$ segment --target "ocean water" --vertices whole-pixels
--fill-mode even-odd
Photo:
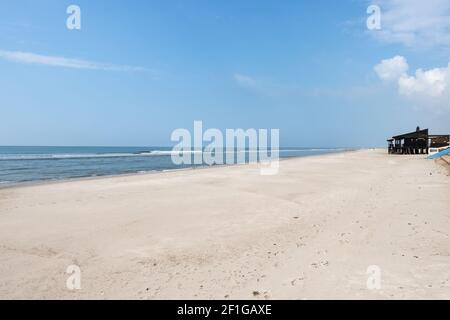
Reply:
[[[0,187],[22,183],[57,180],[76,178],[126,174],[181,169],[195,166],[193,165],[175,165],[171,160],[171,147],[12,147],[0,147]],[[308,156],[343,151],[343,149],[319,149],[297,148],[280,148],[279,153],[280,158]],[[240,152],[245,153],[245,158],[248,162],[249,150],[234,150],[235,155]],[[197,151],[192,151],[192,155]]]

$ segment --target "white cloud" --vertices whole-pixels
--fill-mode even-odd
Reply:
[[[237,84],[243,87],[250,88],[256,88],[257,86],[257,82],[253,77],[241,74],[234,74],[234,78]]]
[[[0,58],[8,61],[21,63],[45,65],[55,67],[59,67],[79,69],[101,70],[106,71],[151,71],[145,68],[123,65],[107,64],[84,60],[53,56],[41,55],[27,52],[15,51],[0,50]]]
[[[375,71],[382,80],[388,80],[386,81],[396,80],[407,73],[409,67],[405,58],[401,56],[396,56],[390,59],[382,60],[380,64],[376,65],[374,68]]]
[[[450,0],[375,0],[370,2],[380,6],[381,10],[381,29],[371,33],[376,37],[383,41],[393,43],[400,43],[406,46],[416,48],[421,47],[450,46]]]
[[[449,94],[450,88],[450,62],[447,67],[441,68],[437,68],[425,71],[421,69],[416,70],[415,76],[403,76],[399,78],[399,93],[406,96],[423,95],[431,97],[443,97]]]
[[[450,106],[450,62],[446,67],[430,69],[430,70],[417,69],[414,75],[409,75],[407,71],[409,67],[405,58],[400,56],[397,56],[391,59],[384,60],[374,68],[380,79],[387,81],[396,81],[399,95],[409,99],[423,106],[427,106],[442,109],[448,109]],[[400,72],[402,70],[405,72]]]

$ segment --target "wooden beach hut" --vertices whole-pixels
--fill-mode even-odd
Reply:
[[[388,144],[388,152],[392,154],[428,154],[431,148],[438,148],[449,147],[450,135],[429,135],[429,129],[421,129],[417,126],[416,131],[394,136],[387,140]]]

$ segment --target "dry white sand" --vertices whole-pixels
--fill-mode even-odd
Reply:
[[[0,298],[62,298],[66,299],[109,298],[169,299],[180,298],[278,299],[329,298],[450,298],[450,178],[445,168],[420,156],[403,156],[387,155],[384,150],[366,150],[354,152],[281,161],[280,174],[273,176],[261,176],[255,165],[225,167],[177,172],[86,180],[4,189],[0,190]],[[81,267],[81,289],[72,291],[66,288],[66,267],[73,264]],[[367,267],[377,265],[381,271],[381,289],[372,291],[367,288]]]

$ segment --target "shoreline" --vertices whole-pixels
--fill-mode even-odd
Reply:
[[[260,176],[258,166],[249,164],[214,167],[194,172],[190,170],[74,181],[0,190],[0,299],[252,299],[256,300],[285,299],[450,299],[450,254],[448,243],[450,224],[449,178],[447,170],[436,162],[413,156],[388,155],[385,150],[369,149],[290,159],[281,162],[279,174],[272,176]],[[72,265],[80,266],[81,290],[68,290],[66,269]],[[367,287],[368,267],[378,266],[381,271],[381,289],[373,290]]]
[[[122,173],[107,175],[95,175],[80,177],[67,178],[43,180],[27,181],[23,182],[0,184],[0,190],[7,189],[38,186],[50,184],[55,184],[71,182],[84,181],[103,179],[107,179],[119,177],[142,176],[160,174],[164,174],[173,172],[208,169],[233,166],[242,166],[259,164],[261,162],[256,162],[254,163],[245,163],[225,164],[205,165],[193,166],[184,168],[174,169],[152,170],[140,172]],[[338,148],[337,151],[331,151],[324,154],[319,154],[296,156],[281,158],[277,161],[282,161],[307,157],[317,157],[340,153],[353,152],[361,150],[369,150],[382,149],[380,148],[370,148],[352,149]],[[330,151],[334,149],[326,149]]]

